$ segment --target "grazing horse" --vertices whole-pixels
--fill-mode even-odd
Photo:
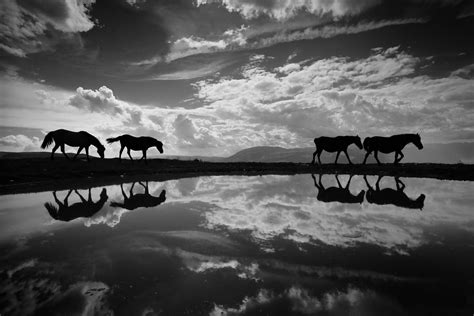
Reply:
[[[368,157],[374,151],[374,156],[379,166],[381,163],[378,158],[378,152],[387,153],[385,154],[395,152],[395,157],[394,164],[398,164],[402,160],[404,156],[402,150],[407,144],[412,143],[419,149],[423,149],[423,146],[421,142],[421,138],[419,134],[401,134],[388,137],[384,137],[378,136],[365,138],[363,143],[366,154],[364,159],[363,164],[365,164]],[[397,157],[400,155],[400,158]]]
[[[123,203],[113,202],[112,201],[110,205],[113,207],[120,207],[129,210],[133,210],[137,208],[144,207],[149,208],[147,207],[152,207],[157,206],[161,204],[166,201],[166,190],[162,190],[161,194],[157,197],[150,195],[148,187],[148,181],[144,186],[140,181],[139,184],[143,186],[146,192],[139,194],[134,194],[133,190],[135,183],[135,181],[131,187],[129,193],[128,198],[123,188],[123,184],[121,184],[121,189],[124,199]]]
[[[58,208],[49,202],[44,204],[45,207],[52,218],[56,220],[64,221],[68,222],[77,218],[90,218],[96,213],[101,210],[108,198],[106,189],[104,187],[100,194],[100,199],[96,202],[92,201],[91,193],[91,189],[89,187],[88,194],[88,201],[76,190],[74,190],[81,200],[81,202],[75,203],[71,205],[68,204],[68,199],[73,190],[70,190],[62,203],[56,196],[56,191],[53,192],[53,195],[58,206]]]
[[[380,189],[380,182],[383,176],[379,176],[376,185],[375,190],[371,186],[368,181],[366,176],[364,176],[364,179],[368,188],[366,198],[369,203],[381,205],[385,205],[389,204],[404,208],[413,209],[418,209],[422,210],[424,205],[425,195],[421,194],[417,199],[411,199],[404,193],[405,185],[398,177],[395,177],[396,189],[388,188]]]
[[[350,175],[349,179],[345,187],[342,186],[338,178],[337,173],[335,176],[339,187],[335,187],[324,188],[322,181],[322,174],[319,175],[319,182],[318,184],[315,177],[313,173],[312,176],[314,184],[318,191],[317,199],[320,201],[325,202],[357,203],[361,204],[363,202],[365,191],[361,190],[356,196],[352,194],[349,189],[350,183],[353,176],[354,175]]]
[[[87,159],[89,162],[89,147],[92,145],[96,147],[98,153],[103,160],[105,148],[96,137],[84,131],[74,132],[62,129],[54,131],[50,132],[46,135],[42,144],[41,148],[46,149],[54,140],[55,145],[52,151],[51,156],[51,160],[53,160],[55,151],[60,147],[62,152],[67,159],[70,160],[69,156],[65,152],[65,145],[73,147],[79,147],[79,148],[76,154],[73,158],[74,159],[78,156],[81,151],[85,148]]]
[[[321,165],[320,158],[321,154],[324,150],[328,152],[337,152],[335,163],[336,165],[339,156],[341,152],[344,152],[350,164],[352,163],[347,152],[348,147],[352,144],[355,144],[359,149],[363,148],[360,137],[358,136],[338,136],[333,138],[329,137],[323,137],[315,138],[314,141],[316,147],[316,151],[313,154],[312,164],[314,164],[316,155],[317,155],[319,164]]]
[[[125,134],[114,138],[108,138],[106,142],[111,143],[118,141],[120,141],[121,148],[120,151],[119,158],[121,161],[121,156],[123,151],[126,146],[127,152],[131,160],[133,160],[130,153],[130,150],[134,150],[137,151],[141,150],[144,156],[139,160],[144,159],[146,164],[147,158],[146,153],[149,147],[156,147],[161,154],[163,153],[163,143],[154,138],[145,136],[140,137],[136,137],[129,135]]]

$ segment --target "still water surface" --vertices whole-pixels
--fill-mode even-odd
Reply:
[[[167,315],[472,315],[474,308],[474,183],[425,179],[397,179],[385,176],[377,185],[377,177],[354,176],[347,187],[349,177],[299,175],[250,177],[238,176],[202,177],[169,181],[115,185],[90,190],[66,191],[0,196],[0,315],[40,314]]]

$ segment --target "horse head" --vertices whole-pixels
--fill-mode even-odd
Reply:
[[[424,205],[425,197],[427,197],[423,194],[422,194],[416,199],[416,203],[418,203],[418,207],[421,211],[423,209]]]
[[[156,143],[156,147],[158,151],[159,151],[162,155],[164,151],[163,150],[163,144],[162,142],[157,140]]]
[[[362,139],[358,136],[360,135],[358,135],[354,137],[355,141],[354,142],[356,146],[360,149],[364,148],[363,147],[361,140]]]
[[[357,199],[360,204],[362,204],[364,199],[365,194],[365,190],[361,190],[361,192],[357,195]]]
[[[422,148],[423,150],[423,144],[422,144],[420,135],[417,133],[414,138],[413,143],[417,148],[421,150]]]
[[[97,151],[99,155],[103,160],[104,158],[105,147],[102,145],[101,145],[97,147]]]

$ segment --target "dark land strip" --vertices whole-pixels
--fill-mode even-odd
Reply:
[[[57,158],[53,161],[46,158],[27,158],[25,159],[0,159],[0,195],[22,193],[38,192],[56,190],[77,189],[140,181],[162,181],[190,177],[218,175],[244,175],[249,176],[273,174],[278,175],[311,174],[311,173],[395,176],[402,177],[432,178],[446,180],[457,180],[474,181],[474,165],[466,164],[419,164],[411,163],[395,165],[389,164],[378,165],[374,164],[361,165],[335,164],[325,164],[321,166],[302,163],[287,163],[217,162],[188,161],[159,159],[149,160],[146,166],[143,161],[134,161],[124,160],[120,162],[116,159],[93,159],[89,163],[83,160],[69,161],[63,158]]]

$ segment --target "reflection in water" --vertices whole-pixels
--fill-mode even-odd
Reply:
[[[315,177],[313,173],[312,176],[314,185],[318,190],[317,200],[324,202],[330,202],[353,203],[362,203],[364,199],[364,195],[365,191],[361,190],[356,196],[352,194],[349,189],[350,183],[353,176],[354,175],[350,175],[349,179],[345,187],[342,186],[336,173],[335,177],[338,185],[338,187],[331,187],[325,188],[322,183],[322,174],[319,174],[319,182],[318,184]]]
[[[53,193],[54,198],[58,206],[58,208],[49,202],[45,203],[44,205],[50,215],[53,219],[67,222],[73,220],[77,218],[89,218],[101,210],[108,198],[107,194],[107,190],[103,188],[100,194],[100,198],[97,202],[93,202],[91,191],[91,187],[88,190],[88,197],[87,201],[76,189],[74,191],[79,198],[81,202],[75,203],[70,206],[68,200],[73,190],[71,189],[66,196],[62,203],[57,196],[55,190]]]
[[[398,204],[344,203],[358,197],[348,191],[363,192],[368,186],[363,177],[353,176],[346,185],[342,177],[326,177],[323,181],[304,175],[292,176],[232,177],[208,177],[133,185],[130,191],[121,185],[107,186],[107,193],[113,201],[124,200],[120,209],[108,204],[85,221],[52,222],[46,212],[35,212],[50,193],[0,196],[0,233],[10,226],[16,234],[0,235],[0,315],[44,314],[105,315],[358,315],[393,315],[470,314],[474,308],[474,279],[472,247],[474,243],[473,183],[424,179],[407,179],[397,184],[397,190],[413,196],[420,191],[427,193],[424,207],[428,212],[402,211]],[[134,204],[129,201],[141,195],[168,202],[160,206],[160,213],[146,207],[152,202]],[[316,198],[313,183],[319,191],[334,189],[335,194],[320,200]],[[67,192],[70,204],[79,195]],[[137,207],[145,207],[139,212],[127,212]],[[372,191],[383,191],[378,184]],[[374,178],[368,177],[367,182],[374,182]],[[343,203],[325,203],[329,200]]]
[[[157,197],[153,196],[149,193],[148,180],[145,185],[140,182],[138,183],[145,189],[144,193],[140,193],[136,194],[133,193],[135,182],[131,185],[128,198],[123,188],[123,184],[120,185],[122,194],[124,199],[122,203],[115,202],[111,202],[110,206],[123,208],[129,210],[134,210],[141,207],[152,207],[160,205],[166,201],[166,190],[162,190],[161,194]]]
[[[388,188],[380,189],[380,182],[383,176],[379,176],[374,190],[368,181],[366,176],[363,177],[365,181],[368,189],[366,196],[367,201],[372,204],[385,205],[389,204],[394,205],[400,207],[411,209],[418,209],[422,210],[424,205],[425,198],[425,194],[421,194],[417,199],[412,199],[407,196],[404,191],[405,185],[398,177],[394,177],[396,185],[396,189]]]

